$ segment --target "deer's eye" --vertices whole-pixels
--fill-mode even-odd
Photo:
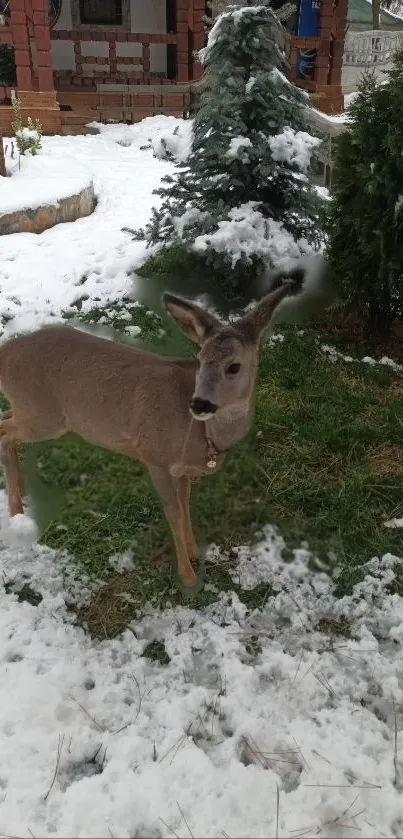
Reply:
[[[241,367],[240,363],[234,363],[230,365],[229,365],[227,369],[226,370],[226,374],[230,375],[234,375],[238,373],[239,372]]]

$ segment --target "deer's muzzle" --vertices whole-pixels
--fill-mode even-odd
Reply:
[[[196,419],[204,420],[216,413],[218,406],[208,400],[203,399],[198,397],[193,397],[190,403],[190,408],[193,415]]]

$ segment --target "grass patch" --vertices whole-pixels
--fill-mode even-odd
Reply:
[[[26,602],[34,606],[38,606],[43,599],[41,593],[36,592],[27,582],[20,586],[14,584],[6,581],[4,585],[5,592],[8,594],[12,593],[16,595],[19,602]]]
[[[245,592],[231,580],[231,546],[253,542],[266,523],[275,524],[290,549],[306,541],[317,558],[341,567],[338,583],[339,594],[346,593],[362,574],[362,564],[375,555],[401,552],[401,531],[383,527],[386,519],[403,516],[402,432],[403,394],[401,374],[387,367],[329,361],[312,333],[299,334],[294,328],[286,328],[286,340],[264,349],[261,354],[255,424],[247,438],[228,456],[222,470],[195,483],[193,495],[193,516],[196,536],[201,546],[215,542],[228,552],[228,560],[217,565],[207,564],[204,588],[191,603],[198,608],[216,600],[219,592],[233,588],[249,609],[260,608],[272,593],[267,584]],[[73,435],[61,440],[25,448],[27,478],[42,514],[43,541],[54,548],[67,549],[79,569],[106,581],[79,616],[99,638],[117,635],[148,602],[158,607],[187,602],[178,590],[172,565],[173,553],[169,531],[145,469],[138,462],[92,447]],[[108,557],[131,551],[136,570],[112,575]]]
[[[159,663],[161,665],[167,665],[171,661],[170,657],[166,651],[164,642],[155,639],[147,644],[143,651],[142,656]]]
[[[188,250],[184,245],[174,245],[169,247],[164,247],[148,258],[147,261],[136,271],[140,276],[148,278],[154,278],[159,275],[174,275],[178,272],[187,272],[191,277],[196,273],[200,275],[205,268],[205,262],[200,255],[193,251]]]
[[[162,248],[149,258],[136,272],[138,276],[151,280],[154,288],[164,282],[164,287],[186,296],[198,296],[202,289],[216,308],[224,314],[232,310],[240,310],[248,304],[258,291],[257,280],[264,269],[264,263],[259,257],[252,257],[250,261],[240,260],[233,267],[227,255],[211,250],[202,253],[194,251],[182,244]]]

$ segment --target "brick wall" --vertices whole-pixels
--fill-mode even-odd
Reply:
[[[290,36],[289,41],[289,58],[290,66],[289,79],[308,92],[315,106],[326,113],[339,113],[343,110],[344,100],[342,93],[341,80],[344,46],[344,40],[347,23],[348,0],[340,0],[336,3],[332,0],[322,0],[320,18],[319,37],[302,37]],[[316,49],[316,57],[314,78],[310,80],[297,79],[296,71],[298,50]]]

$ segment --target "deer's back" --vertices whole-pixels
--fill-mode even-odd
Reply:
[[[54,437],[72,430],[91,442],[127,453],[133,453],[133,446],[146,460],[148,448],[162,448],[172,445],[172,433],[178,425],[189,423],[189,402],[193,391],[196,362],[179,362],[161,357],[68,327],[61,326],[44,328],[28,335],[10,339],[0,349],[0,384],[14,412],[28,414],[34,419],[46,416],[46,427],[55,426]]]

